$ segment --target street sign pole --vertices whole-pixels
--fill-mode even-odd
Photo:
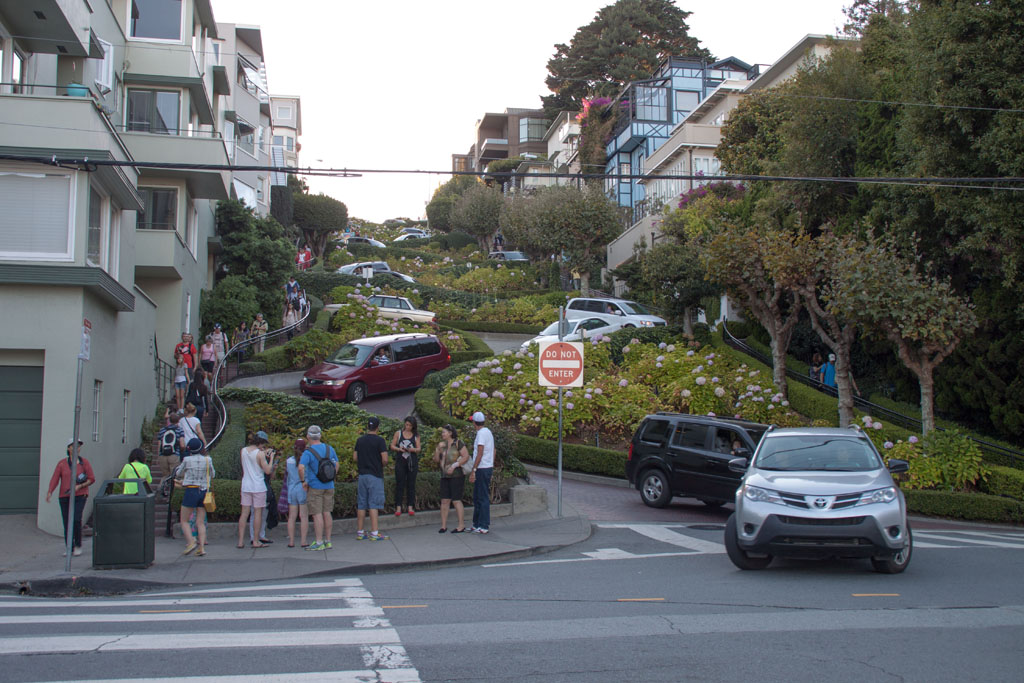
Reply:
[[[558,386],[558,439],[557,462],[557,514],[560,519],[562,516],[562,484],[563,462],[563,386]],[[563,320],[564,312],[564,307],[559,306],[559,314],[558,337],[559,342],[563,341],[565,324]]]
[[[77,493],[77,470],[79,458],[79,441],[81,405],[81,390],[84,362],[89,360],[91,352],[91,323],[85,318],[83,322],[80,352],[78,355],[72,442],[72,453],[70,467],[70,484],[67,519],[65,572],[70,572],[73,552],[73,534]]]
[[[558,341],[541,342],[539,350],[538,367],[538,385],[558,388],[558,444],[557,467],[557,507],[558,517],[562,515],[563,445],[563,408],[564,386],[577,387],[583,386],[584,362],[583,344],[579,342],[564,342],[565,333],[562,317],[565,311],[560,308],[559,317]]]

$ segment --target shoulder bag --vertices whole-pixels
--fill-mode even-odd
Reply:
[[[210,487],[212,482],[210,475],[209,462],[208,460],[207,469],[207,491],[204,498],[203,505],[208,514],[209,513],[216,511],[217,507],[215,495]]]

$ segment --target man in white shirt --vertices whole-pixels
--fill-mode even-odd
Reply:
[[[470,482],[474,484],[473,527],[469,530],[474,533],[483,534],[489,533],[490,515],[490,485],[493,473],[495,447],[493,433],[484,425],[485,417],[482,412],[478,411],[473,414],[472,418],[476,432],[476,436],[473,447],[473,470],[469,476]]]

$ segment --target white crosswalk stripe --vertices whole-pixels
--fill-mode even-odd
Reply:
[[[987,532],[958,530],[926,531],[913,531],[915,547],[944,547],[948,548],[981,547],[1016,549],[1024,549],[1024,534],[1015,534],[1011,532]],[[933,540],[941,542],[955,542],[952,544],[930,544]]]
[[[356,665],[332,671],[301,671],[239,676],[225,670],[224,675],[188,676],[192,673],[213,674],[202,669],[178,671],[173,680],[196,683],[245,681],[249,683],[307,683],[325,681],[348,683],[418,683],[420,679],[395,629],[359,579],[342,579],[334,581],[283,583],[170,592],[122,599],[62,600],[31,598],[0,599],[0,624],[17,627],[13,635],[0,637],[0,668],[4,657],[61,655],[83,653],[98,656],[173,650],[185,661],[202,653],[235,649],[298,648],[304,650],[320,647],[350,651],[342,660]],[[108,679],[108,683],[172,680],[141,669],[139,677]],[[229,629],[222,623],[227,620],[234,622]],[[275,626],[267,630],[266,620]]]

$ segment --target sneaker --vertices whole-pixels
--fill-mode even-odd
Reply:
[[[356,536],[356,540],[359,541],[366,540],[367,536],[365,532],[363,531],[359,531]]]
[[[326,550],[324,542],[315,542],[304,550],[311,551],[315,551]]]
[[[471,533],[482,534],[487,534],[489,533],[489,529],[483,528],[474,528]]]
[[[325,541],[323,545],[324,549],[332,549],[332,543],[329,541]]]
[[[390,538],[389,536],[381,533],[373,534],[371,533],[368,538],[368,540],[373,541],[378,541],[389,540]]]
[[[468,532],[471,533],[476,533],[477,531],[477,527],[473,526],[472,526],[465,530]]]
[[[82,554],[82,549],[79,547],[75,547],[71,553],[75,556],[81,556]]]

